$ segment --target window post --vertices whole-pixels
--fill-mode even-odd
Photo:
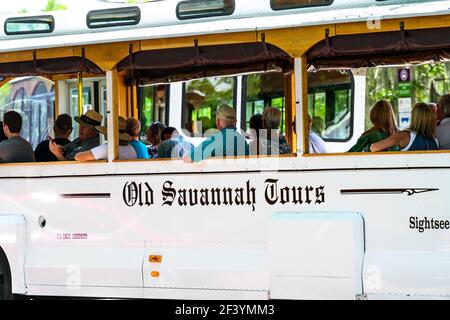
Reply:
[[[305,125],[307,122],[308,107],[307,94],[307,68],[306,57],[302,56],[301,58],[295,58],[294,62],[295,74],[295,91],[296,97],[295,128],[297,137],[296,142],[297,142],[296,149],[297,155],[301,155],[308,152],[308,129]]]
[[[107,102],[106,107],[106,115],[107,117],[106,122],[108,130],[107,129],[108,152],[108,162],[112,162],[116,159],[118,159],[118,93],[118,76],[117,69],[106,71]]]
[[[284,77],[285,99],[285,115],[286,113],[285,120],[286,118],[285,126],[285,130],[286,138],[292,149],[290,153],[295,153],[297,142],[295,131],[296,100],[295,98],[296,94],[295,89],[295,74],[289,74]]]

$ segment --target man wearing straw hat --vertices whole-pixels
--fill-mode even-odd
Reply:
[[[119,116],[118,126],[119,126],[119,160],[135,159],[137,158],[137,154],[133,146],[129,144],[133,139],[126,131],[126,121],[123,117]],[[107,143],[105,143],[92,149],[76,154],[75,160],[79,161],[102,160],[106,160],[108,156],[108,147]],[[97,126],[95,127],[101,134],[107,135],[107,126]]]
[[[51,152],[60,160],[75,160],[75,156],[77,153],[89,150],[99,145],[99,139],[98,132],[95,128],[96,126],[100,126],[103,118],[100,114],[93,110],[88,110],[86,113],[79,117],[79,116],[74,117],[74,119],[79,125],[79,137],[72,142],[63,146],[57,144],[53,141],[50,141],[49,146]]]

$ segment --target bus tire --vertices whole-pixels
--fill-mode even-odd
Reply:
[[[3,250],[0,247],[0,300],[12,300],[14,299],[14,295],[12,293],[12,285],[10,267],[6,256]]]

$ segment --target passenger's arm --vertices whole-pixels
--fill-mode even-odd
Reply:
[[[63,146],[57,144],[53,141],[49,141],[49,148],[52,153],[56,156],[58,160],[63,161],[67,161],[67,160],[63,154],[64,148],[63,150]]]
[[[399,146],[402,148],[406,147],[406,146],[409,142],[409,132],[407,131],[402,131],[400,132],[394,133],[394,134],[387,138],[378,142],[374,143],[370,146],[370,150],[373,152],[377,152],[385,150],[395,146]]]
[[[77,161],[87,161],[96,160],[91,150],[87,150],[87,151],[80,152],[75,155],[74,159]]]

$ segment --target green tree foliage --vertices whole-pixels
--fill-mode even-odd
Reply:
[[[187,85],[186,91],[189,92],[197,90],[205,96],[204,102],[200,105],[193,106],[192,113],[190,117],[192,121],[202,121],[202,129],[204,133],[207,129],[215,128],[215,117],[214,113],[219,105],[226,104],[231,106],[233,105],[234,87],[234,77],[210,77],[190,81]]]
[[[205,108],[209,107],[214,111],[221,104],[227,104],[232,105],[233,101],[233,95],[234,77],[216,77],[218,78],[211,77],[213,78],[205,78],[192,81],[188,84],[187,88],[187,92],[194,90],[198,90],[204,94],[205,98],[204,102],[199,108]]]
[[[10,88],[10,82],[6,83],[0,87],[0,106],[4,106],[5,105],[9,102]]]
[[[65,10],[68,8],[63,4],[59,3],[59,1],[57,0],[48,0],[45,9],[44,7],[41,11],[45,12],[61,10]],[[29,9],[23,8],[19,10],[18,9],[18,13],[22,13],[21,14],[30,12],[27,10]]]
[[[418,102],[432,102],[436,103],[440,96],[449,92],[450,86],[449,71],[450,73],[450,62],[444,62],[440,63],[434,63],[411,67],[411,83],[412,81],[411,96],[413,105]],[[366,129],[371,127],[369,116],[370,107],[377,101],[381,99],[389,101],[397,114],[398,110],[398,82],[397,77],[398,67],[383,67],[381,68],[371,68],[367,69],[366,78],[367,83],[366,108],[366,118],[365,125]]]
[[[61,4],[56,0],[48,0],[46,7],[41,11],[47,12],[49,11],[66,10],[67,8],[65,5]]]

